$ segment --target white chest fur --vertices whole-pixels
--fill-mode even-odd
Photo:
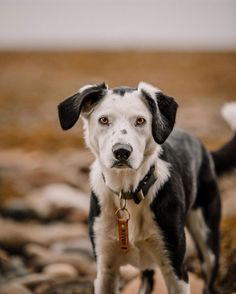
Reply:
[[[162,160],[158,159],[156,170],[157,181],[155,183],[150,189],[144,200],[141,201],[138,205],[133,202],[133,200],[127,200],[127,208],[130,214],[130,219],[128,224],[129,232],[129,251],[126,253],[121,253],[119,248],[117,219],[115,213],[119,206],[119,198],[107,188],[102,177],[99,168],[98,162],[95,162],[92,167],[91,174],[91,185],[93,190],[98,197],[101,208],[101,215],[95,219],[94,228],[94,233],[96,248],[96,253],[99,258],[105,257],[105,263],[118,266],[126,264],[130,264],[141,269],[151,268],[160,264],[166,264],[165,251],[162,234],[157,224],[154,219],[154,215],[150,208],[150,204],[154,196],[159,189],[169,177],[169,173],[168,164]]]
[[[112,293],[113,289],[117,286],[116,280],[120,265],[130,264],[142,270],[149,269],[154,269],[159,266],[165,278],[169,293],[190,293],[189,285],[176,277],[169,256],[165,246],[161,230],[154,218],[154,214],[150,208],[150,204],[154,197],[158,197],[158,191],[168,179],[170,175],[169,170],[169,164],[161,159],[157,158],[155,169],[157,179],[154,185],[150,189],[144,200],[137,206],[132,200],[127,201],[127,208],[130,214],[129,227],[129,249],[127,253],[121,253],[118,240],[118,230],[117,221],[115,213],[119,205],[119,201],[118,196],[111,192],[105,183],[97,160],[93,165],[91,172],[91,186],[98,198],[101,209],[101,214],[95,220],[93,228],[94,232],[95,249],[97,257],[97,277],[95,281],[95,293]],[[133,179],[125,175],[121,180],[126,182]],[[141,173],[140,179],[148,172],[148,166],[145,171]]]
[[[129,233],[129,251],[126,253],[121,253],[118,240],[118,231],[117,220],[115,214],[117,208],[116,201],[110,201],[109,206],[102,210],[101,215],[95,220],[94,229],[97,255],[102,256],[106,255],[107,260],[111,260],[118,265],[130,264],[141,269],[152,268],[163,262],[164,254],[163,238],[157,224],[154,220],[154,216],[149,206],[147,199],[144,199],[138,206],[131,200],[127,201],[127,208],[131,216],[128,223]],[[108,252],[111,258],[107,257]]]

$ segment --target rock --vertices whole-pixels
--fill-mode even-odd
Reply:
[[[93,286],[93,282],[94,281],[79,277],[74,280],[64,281],[56,281],[48,283],[44,283],[44,284],[38,286],[34,291],[35,294],[60,294],[64,293],[73,294],[93,294],[94,292]]]
[[[15,279],[14,282],[15,282],[31,289],[32,289],[38,285],[42,283],[47,282],[53,279],[50,278],[50,277],[43,273],[33,273],[26,276],[19,278]]]
[[[69,253],[77,253],[87,258],[92,261],[94,260],[94,257],[91,243],[89,239],[87,238],[77,238],[79,239],[64,241],[58,241],[54,243],[50,246],[50,249],[55,252],[60,253],[64,252],[64,253],[68,252]]]
[[[1,261],[0,264],[1,275],[0,276],[0,283],[3,282],[7,282],[12,280],[18,277],[21,277],[26,275],[30,273],[30,271],[26,266],[24,263],[22,258],[19,257],[21,256],[9,256],[11,255],[7,256],[7,259]]]
[[[65,184],[51,184],[39,189],[36,189],[32,191],[26,196],[19,199],[14,199],[6,203],[1,209],[1,214],[6,217],[10,217],[17,220],[32,219],[45,220],[47,221],[57,219],[61,217],[73,221],[79,221],[86,222],[88,218],[89,202],[90,201],[89,196],[80,191]]]
[[[17,283],[10,283],[6,284],[2,286],[0,286],[0,293],[3,294],[32,294],[34,293],[30,291],[30,290],[23,286]]]
[[[11,276],[15,277],[16,276],[24,276],[28,274],[29,272],[26,267],[22,259],[18,256],[12,256],[8,263],[9,269],[11,273]],[[9,276],[9,271],[8,274]]]
[[[75,278],[78,274],[76,268],[69,264],[61,263],[56,263],[46,266],[43,271],[47,276],[48,276],[55,279],[66,278]]]
[[[88,237],[87,226],[84,224],[75,224],[57,223],[49,224],[46,226],[39,224],[31,222],[26,222],[22,223],[16,222],[10,220],[6,220],[0,219],[0,227],[4,227],[4,230],[0,230],[0,244],[3,248],[7,248],[13,250],[19,250],[19,247],[21,247],[28,243],[35,243],[43,245],[48,245],[57,241],[67,240],[82,237]]]
[[[89,209],[89,206],[90,200],[88,196],[82,192],[77,189],[76,189],[64,184],[52,184],[45,187],[40,190],[40,193],[42,197],[48,200],[51,205],[61,207],[70,207],[82,209],[86,211],[90,210]]]
[[[25,247],[25,251],[28,257],[30,257],[34,265],[38,268],[42,268],[48,265],[58,263],[65,263],[73,266],[79,272],[77,273],[84,276],[88,276],[95,277],[96,275],[96,269],[95,264],[83,256],[82,256],[77,253],[72,253],[66,252],[68,253],[59,252],[59,253],[48,250],[48,249],[38,245],[32,244],[30,244]]]
[[[88,174],[83,171],[88,171],[88,168],[92,161],[92,156],[90,152],[80,149],[75,149],[60,151],[48,154],[40,152],[27,152],[15,149],[13,150],[1,150],[0,157],[0,175],[3,180],[7,179],[7,181],[14,184],[11,190],[15,194],[12,196],[24,195],[29,193],[33,189],[56,183],[62,183],[79,188],[84,191],[89,192],[89,187]]]

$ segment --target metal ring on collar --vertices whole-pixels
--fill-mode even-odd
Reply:
[[[120,208],[116,210],[115,215],[119,217],[117,218],[123,218],[125,217],[121,217],[120,212],[123,211],[121,212],[126,212],[127,214],[127,220],[131,219],[130,218],[130,213],[129,212],[125,207],[124,209]]]

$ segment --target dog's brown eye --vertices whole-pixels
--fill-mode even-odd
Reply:
[[[100,119],[99,117],[99,123],[103,125],[109,125],[109,121],[108,117],[104,116],[103,115]]]
[[[141,126],[145,124],[146,120],[142,117],[139,117],[136,119],[135,126]]]

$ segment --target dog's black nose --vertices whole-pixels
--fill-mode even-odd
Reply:
[[[120,161],[125,161],[130,157],[131,153],[133,150],[133,149],[130,145],[126,144],[117,143],[113,146],[112,151],[113,153],[115,158]]]

